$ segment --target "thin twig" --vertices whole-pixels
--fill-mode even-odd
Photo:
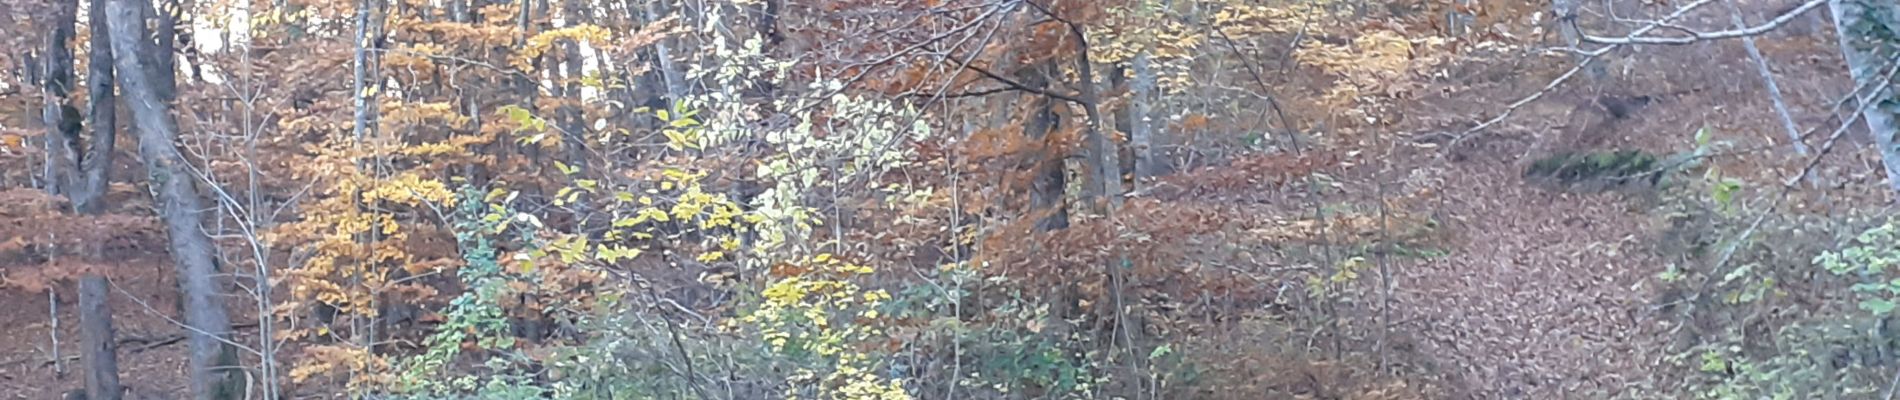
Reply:
[[[1896,393],[1896,389],[1900,389],[1900,370],[1897,370],[1894,376],[1890,381],[1889,386],[1884,396],[1884,400],[1893,400]]]
[[[231,332],[217,334],[211,333],[172,318],[164,313],[159,311],[152,307],[143,299],[118,286],[115,281],[108,280],[114,291],[120,293],[148,312],[163,319],[168,323],[181,327],[193,334],[205,335],[214,339],[219,342],[245,351],[254,355],[262,355],[260,351],[229,339],[223,335]],[[236,325],[231,326],[235,329]]]

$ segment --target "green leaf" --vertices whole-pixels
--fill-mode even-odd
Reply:
[[[1859,305],[1862,309],[1872,312],[1878,315],[1885,315],[1891,313],[1897,305],[1890,300],[1881,298],[1862,300]]]
[[[1172,352],[1170,344],[1164,344],[1157,347],[1152,350],[1148,357],[1151,360],[1164,356]]]

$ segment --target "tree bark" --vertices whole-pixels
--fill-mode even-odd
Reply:
[[[109,185],[116,140],[116,100],[112,51],[108,26],[103,15],[105,0],[90,0],[89,35],[90,48],[88,72],[89,111],[92,135],[90,152],[76,164],[83,170],[84,178],[83,186],[76,188],[70,196],[77,211],[87,215],[102,215],[105,209],[104,199]],[[122,392],[119,380],[113,317],[109,302],[108,282],[102,271],[87,271],[79,280],[79,312],[83,361],[86,369],[85,391],[91,400],[119,400]],[[103,255],[97,245],[86,250],[88,255],[97,259]]]
[[[447,0],[448,9],[447,12],[451,21],[461,23],[470,23],[470,5],[464,0]]]
[[[1038,231],[1053,231],[1067,228],[1069,224],[1067,204],[1064,200],[1067,178],[1062,157],[1053,153],[1059,150],[1039,145],[1038,150],[1027,153],[1032,171],[1029,214],[1049,213],[1035,223]],[[1046,138],[1060,122],[1054,110],[1056,100],[1046,96],[1033,96],[1029,99],[1034,105],[1026,119],[1023,133],[1030,143],[1047,144]],[[1048,82],[1056,69],[1054,65],[1046,63],[1024,67],[1018,75],[1023,84],[1033,89],[1044,90],[1049,86]]]
[[[1136,55],[1132,63],[1135,76],[1130,88],[1133,96],[1131,104],[1130,131],[1130,145],[1133,151],[1134,163],[1135,185],[1139,186],[1143,178],[1151,177],[1157,174],[1158,168],[1153,150],[1154,137],[1157,133],[1153,121],[1153,103],[1156,99],[1157,77],[1151,65],[1151,53],[1145,49]]]
[[[1840,45],[1850,73],[1856,82],[1856,87],[1879,85],[1856,97],[1866,110],[1864,117],[1872,137],[1880,152],[1891,189],[1900,193],[1900,144],[1896,144],[1896,133],[1900,133],[1900,126],[1896,126],[1896,121],[1900,121],[1900,111],[1890,104],[1896,100],[1892,82],[1888,82],[1888,76],[1879,76],[1893,65],[1880,55],[1891,54],[1900,38],[1878,37],[1868,33],[1869,27],[1885,25],[1888,33],[1900,28],[1900,22],[1894,13],[1900,11],[1890,0],[1829,0],[1829,8],[1833,15]]]
[[[688,90],[682,70],[672,58],[671,49],[676,46],[678,40],[668,37],[655,44],[654,50],[662,78],[666,87],[667,110],[673,108],[675,103],[681,101]],[[648,23],[665,18],[670,12],[664,0],[652,0],[647,3]]]
[[[1098,83],[1093,73],[1093,63],[1086,48],[1087,40],[1080,28],[1072,25],[1072,31],[1078,40],[1078,44],[1082,49],[1076,61],[1079,77],[1080,97],[1086,117],[1086,143],[1089,153],[1088,164],[1090,181],[1084,192],[1091,201],[1099,200],[1105,201],[1108,207],[1118,206],[1121,200],[1122,186],[1117,147],[1114,140],[1102,128],[1102,118],[1099,108]],[[1095,205],[1099,211],[1105,212],[1110,209]]]
[[[139,0],[140,17],[153,29],[143,36],[153,50],[141,54],[148,59],[144,61],[171,73],[154,76],[154,82],[159,93],[168,101],[176,98],[176,83],[175,74],[176,62],[175,55],[176,21],[174,12],[178,5],[172,0]]]
[[[373,90],[378,87],[379,79],[374,62],[378,57],[372,54],[378,26],[373,15],[377,8],[377,0],[363,0],[358,5],[356,26],[355,45],[353,57],[354,120],[352,133],[355,141],[360,142],[375,135],[376,126],[372,123],[376,118],[378,104],[374,100]]]
[[[116,343],[112,322],[112,312],[108,302],[109,294],[108,282],[104,276],[96,272],[91,272],[81,278],[79,285],[79,311],[82,349],[81,354],[86,367],[85,389],[89,400],[119,400],[122,391],[119,381],[116,353]]]
[[[153,38],[156,49],[151,52],[157,65],[161,67],[163,72],[155,74],[155,80],[164,99],[168,101],[175,100],[177,95],[176,68],[176,44],[178,15],[181,10],[177,0],[145,0],[153,13],[149,16],[155,20]]]
[[[44,103],[42,118],[47,130],[43,138],[46,163],[42,172],[46,191],[51,194],[69,196],[77,181],[79,135],[82,117],[71,103],[70,95],[74,86],[74,57],[71,48],[76,22],[77,0],[61,0],[53,6],[54,16],[46,39],[40,86]]]
[[[140,153],[145,163],[161,217],[167,229],[170,247],[186,309],[184,316],[188,336],[190,388],[196,400],[226,400],[238,398],[240,381],[235,348],[229,344],[231,325],[219,286],[215,280],[214,249],[210,239],[201,227],[201,212],[206,208],[183,156],[174,145],[177,130],[171,108],[161,92],[160,75],[171,70],[162,65],[150,65],[140,53],[155,51],[146,38],[137,0],[107,0],[105,9],[118,78],[137,129]]]
[[[76,190],[72,200],[80,213],[97,214],[103,211],[104,205],[102,200],[108,190],[116,147],[117,101],[114,82],[115,78],[114,59],[109,37],[109,30],[102,12],[105,7],[105,0],[90,0],[89,35],[90,48],[88,81],[89,103],[88,111],[92,135],[90,149],[77,165],[84,171],[84,186]]]
[[[565,82],[557,85],[562,87],[566,101],[559,109],[559,123],[564,137],[563,144],[566,151],[567,164],[580,168],[586,165],[586,128],[581,107],[583,86],[581,82],[584,73],[583,58],[578,40],[567,39],[561,44],[565,59],[563,63]],[[579,26],[588,20],[580,0],[567,0],[563,6],[565,13],[565,24],[569,27]]]

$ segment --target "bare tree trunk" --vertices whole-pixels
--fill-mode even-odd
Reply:
[[[537,79],[534,74],[517,74],[515,79],[516,89],[521,97],[519,106],[530,111],[535,110],[535,101],[539,94],[539,89]],[[534,36],[533,27],[533,0],[519,0],[519,11],[517,22],[517,28],[521,35],[518,39],[517,45],[525,45],[530,37]],[[535,145],[527,145],[523,150],[530,153],[539,146]]]
[[[71,102],[70,96],[74,85],[74,57],[70,46],[75,34],[77,0],[63,0],[55,3],[53,23],[46,37],[41,86],[44,107],[42,117],[48,132],[43,136],[46,162],[42,171],[46,192],[56,195],[70,195],[77,182],[79,136],[82,125],[81,116]]]
[[[677,45],[677,40],[669,37],[655,44],[655,51],[660,73],[665,83],[667,95],[667,108],[670,109],[683,98],[688,90],[682,70],[673,59],[671,49]],[[657,21],[667,16],[670,12],[666,4],[666,0],[650,0],[647,4],[648,22]]]
[[[463,23],[471,23],[469,10],[470,6],[463,0],[447,0],[448,11],[449,18],[454,22]]]
[[[1866,32],[1868,27],[1884,25],[1889,33],[1900,28],[1900,18],[1893,13],[1900,11],[1890,0],[1829,0],[1829,6],[1835,21],[1840,44],[1850,73],[1859,86],[1882,84],[1857,97],[1866,110],[1864,117],[1871,135],[1879,149],[1891,188],[1900,193],[1900,143],[1896,143],[1896,134],[1900,132],[1900,126],[1896,126],[1896,121],[1900,121],[1900,111],[1889,105],[1897,100],[1891,83],[1881,84],[1889,78],[1879,75],[1890,68],[1891,62],[1881,55],[1892,55],[1900,38],[1876,37]]]
[[[125,90],[125,98],[134,119],[141,155],[146,165],[161,217],[165,223],[186,309],[184,315],[188,338],[190,387],[196,400],[226,400],[238,398],[240,381],[235,349],[229,340],[231,324],[215,274],[214,245],[201,227],[201,212],[206,208],[183,156],[175,146],[177,131],[170,103],[162,96],[159,75],[170,72],[164,65],[150,65],[140,53],[165,50],[148,45],[140,15],[138,0],[107,0],[105,9],[119,82]]]
[[[150,61],[163,69],[163,73],[154,75],[154,81],[161,96],[166,100],[176,100],[176,71],[175,47],[177,17],[181,5],[175,0],[143,0],[141,11],[144,18],[151,21],[154,28],[148,37],[157,50],[149,53]]]
[[[105,0],[90,0],[89,35],[90,46],[88,83],[92,136],[90,152],[77,164],[84,172],[83,186],[74,189],[70,195],[77,212],[89,215],[102,215],[105,208],[104,199],[109,185],[116,139],[116,100],[112,51],[108,26],[103,15]],[[119,380],[113,317],[109,302],[108,282],[102,271],[87,271],[79,280],[79,312],[82,349],[81,353],[86,369],[86,393],[91,400],[118,400],[122,393]],[[103,255],[96,245],[86,250],[88,255],[97,259]]]
[[[1153,117],[1153,103],[1156,99],[1157,76],[1151,65],[1151,52],[1145,49],[1136,55],[1133,64],[1135,78],[1130,87],[1133,97],[1131,104],[1130,131],[1130,145],[1133,149],[1135,184],[1140,185],[1141,179],[1155,176],[1159,170],[1153,147],[1154,136],[1158,133],[1154,126]]]
[[[73,201],[77,210],[82,213],[95,214],[102,212],[104,207],[102,200],[108,189],[116,150],[117,104],[113,63],[114,57],[109,38],[109,28],[103,15],[105,0],[90,0],[89,35],[90,46],[88,84],[90,106],[88,110],[92,134],[91,146],[80,165],[84,172],[84,186],[76,191]]]
[[[1093,73],[1093,64],[1085,47],[1076,62],[1079,73],[1082,105],[1087,118],[1085,122],[1086,144],[1089,152],[1088,165],[1090,181],[1084,192],[1090,201],[1101,200],[1110,206],[1119,205],[1122,193],[1122,186],[1117,147],[1113,140],[1102,128],[1102,118],[1099,108],[1098,83]],[[1083,39],[1079,45],[1086,46],[1086,40],[1079,28],[1075,28],[1074,32],[1078,39]]]
[[[46,94],[44,115],[49,131],[45,138],[48,159],[46,177],[48,193],[66,195],[77,210],[86,214],[97,215],[103,211],[102,199],[110,163],[114,133],[111,55],[101,19],[95,16],[90,22],[92,47],[89,89],[91,93],[95,153],[92,164],[86,168],[84,181],[79,177],[82,167],[80,135],[82,117],[70,101],[71,89],[75,86],[73,56],[71,49],[77,17],[77,0],[64,0],[56,5],[54,23],[48,42],[43,88]],[[100,271],[87,270],[79,282],[79,311],[82,349],[81,356],[86,365],[85,392],[90,399],[117,400],[120,394],[116,354],[106,281]],[[99,256],[97,247],[87,246],[80,253],[95,259]],[[99,1],[93,0],[95,15]]]
[[[1064,200],[1067,178],[1063,165],[1063,158],[1051,153],[1059,150],[1039,145],[1038,150],[1029,154],[1032,171],[1030,194],[1030,214],[1049,213],[1036,223],[1037,231],[1052,231],[1067,228],[1069,224],[1067,204]],[[1045,137],[1054,130],[1059,121],[1054,110],[1055,100],[1046,96],[1032,96],[1031,101],[1035,103],[1025,123],[1024,134],[1032,143],[1046,144]],[[1052,63],[1023,67],[1022,80],[1028,87],[1041,90],[1047,88],[1050,77],[1056,68]]]
[[[378,87],[379,80],[374,62],[378,57],[372,54],[374,47],[373,41],[377,36],[375,32],[379,28],[372,15],[377,7],[377,0],[363,0],[358,5],[356,26],[355,47],[353,57],[354,123],[352,132],[355,140],[360,142],[373,136],[376,128],[372,123],[376,118],[378,104],[374,101],[373,89]]]
[[[566,82],[556,85],[563,88],[566,103],[559,109],[559,124],[564,136],[563,144],[566,151],[567,164],[577,167],[585,166],[586,141],[585,127],[581,108],[582,96],[583,58],[578,40],[569,39],[563,41],[562,46],[565,59],[563,65]],[[570,27],[581,25],[586,18],[581,0],[569,0],[564,3],[566,25]]]
[[[119,380],[111,309],[108,302],[109,290],[107,279],[97,272],[91,272],[81,278],[79,284],[79,311],[82,349],[81,356],[86,366],[85,390],[90,400],[119,400],[122,391]]]

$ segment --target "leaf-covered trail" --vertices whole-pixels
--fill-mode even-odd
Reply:
[[[1401,265],[1394,293],[1397,328],[1413,335],[1423,353],[1435,360],[1439,374],[1458,378],[1449,384],[1482,399],[1609,398],[1644,380],[1658,361],[1660,336],[1642,312],[1650,301],[1649,286],[1663,265],[1650,247],[1645,214],[1632,208],[1633,199],[1615,193],[1575,194],[1535,188],[1519,179],[1512,164],[1495,160],[1474,160],[1447,165],[1441,194],[1445,199],[1442,212],[1457,239],[1449,255]]]

